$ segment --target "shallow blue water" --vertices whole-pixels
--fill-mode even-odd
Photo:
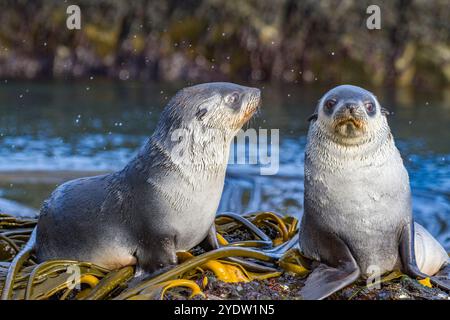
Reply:
[[[115,170],[121,168],[151,133],[155,127],[161,109],[176,89],[185,85],[156,85],[127,82],[112,82],[89,81],[82,83],[0,83],[0,172],[16,173],[25,170],[37,171],[76,170],[86,171]],[[389,121],[411,179],[414,213],[417,220],[424,225],[450,250],[450,100],[448,92],[426,93],[419,92],[374,90],[384,105],[394,112]],[[307,118],[314,109],[315,103],[328,88],[284,86],[280,87],[259,85],[263,90],[262,114],[248,125],[252,128],[280,129],[280,170],[277,176],[259,176],[259,166],[231,164],[220,209],[241,212],[257,210],[272,210],[293,214],[301,214],[303,197],[303,156],[307,126]],[[18,183],[0,177],[0,196],[16,200],[37,207],[55,186],[35,179]]]

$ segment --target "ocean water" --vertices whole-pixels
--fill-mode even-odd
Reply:
[[[119,169],[135,154],[139,147],[154,130],[161,110],[175,92],[187,84],[146,84],[134,82],[113,82],[92,80],[81,82],[0,82],[0,197],[16,201],[37,208],[57,185],[70,178]],[[388,119],[410,176],[415,220],[422,224],[450,251],[450,92],[443,90],[435,92],[422,92],[418,90],[400,90],[372,89],[382,103],[394,113]],[[330,88],[317,86],[303,87],[292,85],[282,86],[254,84],[262,89],[263,101],[261,113],[244,128],[279,130],[280,142],[280,161],[278,174],[270,176],[260,176],[260,166],[251,164],[230,165],[219,211],[246,212],[260,210],[271,210],[286,214],[301,215],[303,199],[303,160],[308,124],[307,119],[321,95]]]

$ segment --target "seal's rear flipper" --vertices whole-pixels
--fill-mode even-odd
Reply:
[[[438,286],[445,288],[450,291],[450,264],[447,263],[441,270],[432,277],[430,278],[432,282],[440,284]]]
[[[301,289],[300,293],[303,299],[308,300],[321,300],[327,297],[357,280],[360,274],[359,268],[336,268],[330,267],[324,264],[320,264],[309,276],[306,281],[305,286]]]
[[[414,227],[414,223],[411,223],[404,227],[400,241],[400,253],[403,269],[404,267],[404,272],[412,277],[416,277],[423,278],[429,277],[430,276],[420,271],[416,261],[415,248],[414,243],[415,234]],[[444,268],[435,275],[430,277],[431,283],[443,290],[450,291],[450,279],[444,275],[448,267],[448,263]]]
[[[416,261],[418,267],[421,272],[426,274],[432,276],[438,273],[445,265],[449,263],[449,257],[446,251],[440,243],[422,226],[416,222],[414,224],[414,254]]]

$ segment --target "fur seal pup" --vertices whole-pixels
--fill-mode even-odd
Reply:
[[[305,153],[305,186],[304,209],[300,230],[300,247],[305,256],[321,263],[310,275],[300,293],[306,299],[322,299],[353,282],[361,276],[379,275],[398,268],[411,276],[420,277],[433,276],[443,265],[448,264],[448,256],[440,244],[421,226],[413,223],[409,178],[391,133],[386,117],[388,113],[380,104],[372,93],[359,87],[343,84],[331,90],[320,99],[315,112],[311,117]],[[450,286],[434,276],[431,281],[447,290]]]
[[[230,144],[235,135],[260,106],[260,90],[229,83],[219,83],[202,84],[182,89],[168,103],[161,115],[156,130],[134,158],[120,171],[104,175],[73,180],[65,183],[56,189],[42,207],[37,226],[35,250],[39,261],[54,259],[72,259],[92,262],[110,269],[137,264],[138,270],[149,273],[177,263],[176,251],[190,249],[209,237],[211,242],[216,241],[214,221],[223,188]]]

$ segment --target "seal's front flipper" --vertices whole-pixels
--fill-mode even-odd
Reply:
[[[321,300],[327,297],[357,280],[360,274],[359,269],[349,268],[334,268],[321,263],[309,276],[306,281],[305,286],[301,289],[300,293],[303,299],[308,300]]]
[[[141,240],[140,246],[137,250],[135,254],[137,261],[137,268],[136,275],[147,274],[153,277],[177,265],[178,261],[175,243],[174,236],[170,235],[165,236],[163,235],[153,235],[153,237],[149,237]],[[152,251],[148,249],[152,247]]]
[[[321,237],[321,241],[320,245],[323,259],[327,264],[321,263],[308,277],[303,288],[299,291],[304,300],[321,300],[327,297],[357,280],[360,275],[360,269],[346,244],[336,236],[325,232]]]
[[[411,223],[406,226],[403,229],[400,241],[400,255],[402,263],[403,268],[405,273],[412,277],[425,278],[430,276],[420,271],[416,261],[415,247],[414,244],[415,238],[414,223]],[[431,276],[430,279],[431,283],[444,290],[450,291],[450,280],[445,276],[441,273],[445,273],[447,266],[435,276]]]

